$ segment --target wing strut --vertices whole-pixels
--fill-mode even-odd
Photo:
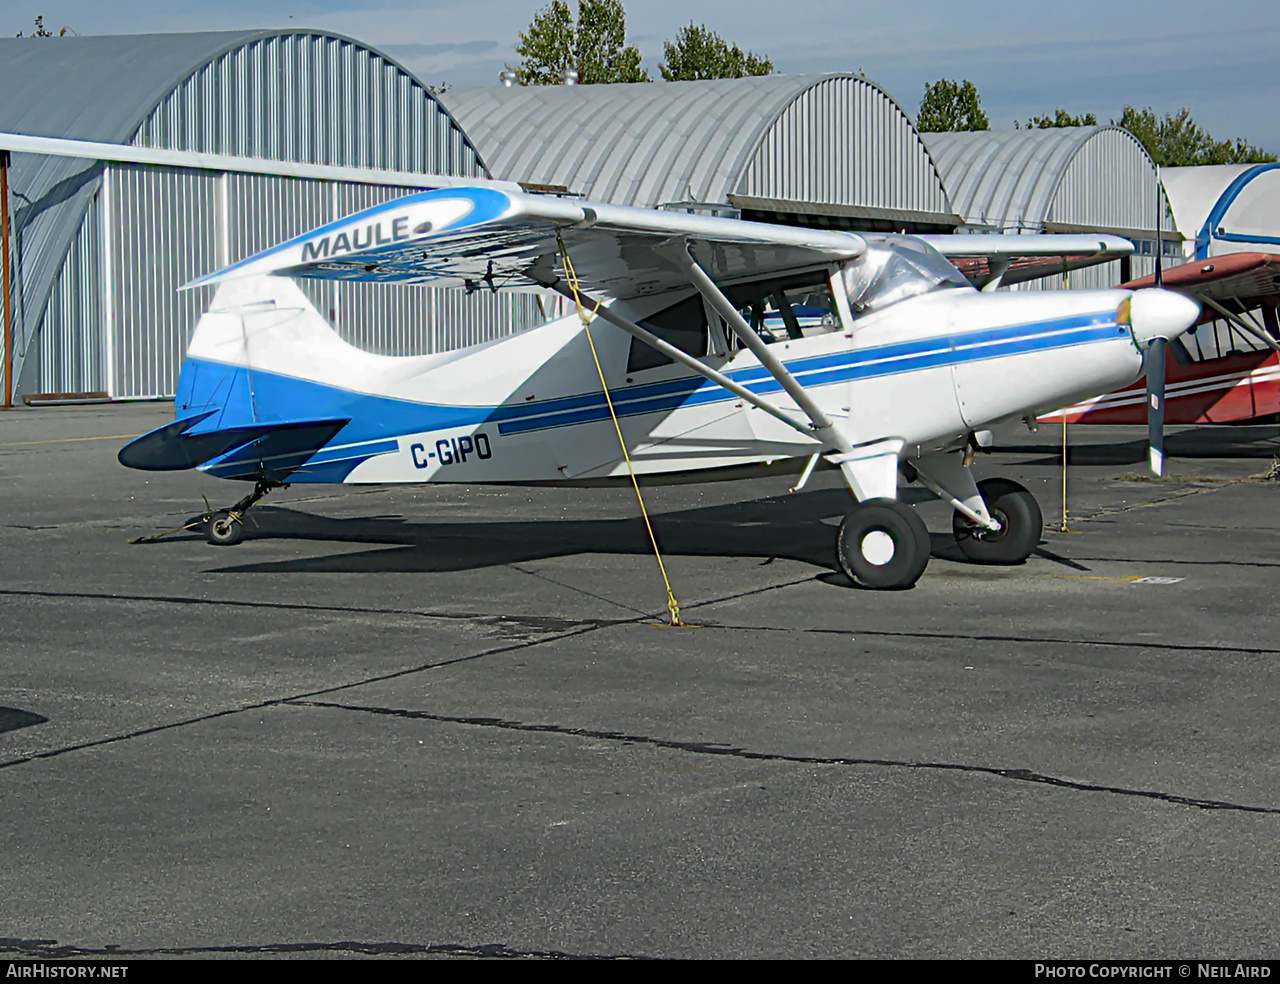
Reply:
[[[1238,314],[1234,313],[1216,300],[1207,296],[1203,296],[1198,299],[1211,307],[1224,316],[1228,321],[1247,334],[1264,343],[1276,352],[1280,353],[1280,344],[1273,338],[1250,320],[1246,322],[1244,313]]]
[[[758,359],[809,418],[812,424],[811,435],[843,455],[854,451],[850,441],[834,424],[780,360],[769,349],[767,344],[754,332],[731,302],[691,255],[686,244],[666,252],[690,278],[694,286],[711,304],[744,344]]]
[[[729,391],[740,398],[814,440],[819,439],[812,428],[794,419],[758,395],[702,362],[620,315],[581,290],[579,294],[584,305],[590,307],[594,314]],[[544,285],[571,300],[575,300],[572,290],[561,280],[554,283]]]

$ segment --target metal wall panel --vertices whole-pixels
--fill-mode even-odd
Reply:
[[[57,46],[4,41],[0,69],[12,97],[0,109],[11,130],[29,132],[28,117],[41,121],[37,131],[73,138],[290,161],[464,176],[488,176],[477,150],[432,93],[390,59],[350,39],[313,31],[66,38]],[[108,388],[118,398],[173,394],[178,363],[209,291],[176,294],[176,287],[191,277],[335,217],[334,186],[315,182],[110,165],[118,190],[93,214],[103,164],[21,155],[15,159],[14,189],[28,204],[14,208],[18,349],[38,362],[22,372],[20,389]],[[529,325],[522,304],[505,304],[475,315],[459,329],[460,337],[479,340]],[[223,181],[224,204],[235,213],[218,248],[215,188]],[[326,315],[336,310],[334,290],[307,283],[305,289]],[[100,220],[110,229],[111,251],[102,252]],[[100,348],[93,356],[84,348],[97,330]],[[109,305],[100,300],[107,283],[113,285]],[[97,270],[89,251],[98,242]]]
[[[328,182],[263,175],[227,174],[221,177],[227,197],[229,263],[233,263],[336,219],[332,186]]]
[[[108,389],[105,355],[107,350],[100,302],[102,289],[100,273],[101,219],[100,200],[95,197],[54,282],[37,338],[38,350],[26,363],[31,382],[22,388],[28,392],[55,393],[102,392]]]
[[[1092,230],[1129,235],[1145,229],[1153,241],[1156,222],[1158,177],[1153,163],[1135,137],[1119,127],[1106,126],[925,134],[924,139],[938,165],[952,200],[966,224],[976,231],[1019,233]],[[1115,286],[1120,280],[1120,263],[1115,262],[1019,285],[1021,290],[1099,289]],[[1154,272],[1154,255],[1138,241],[1139,252],[1130,259],[1134,279]],[[1160,227],[1172,237],[1175,224],[1166,203]],[[1166,267],[1183,262],[1176,256],[1168,256]]]
[[[64,37],[49,45],[25,39],[0,39],[0,129],[8,132],[50,135],[115,143],[127,142],[143,117],[173,84],[196,66],[241,38],[258,36],[261,32],[210,32],[189,34]],[[17,302],[15,306],[16,373],[22,387],[30,386],[34,373],[23,368],[27,353],[38,359],[40,326],[56,279],[79,236],[79,230],[97,190],[102,169],[99,162],[16,153],[10,175]]]
[[[112,396],[124,398],[173,396],[179,366],[196,324],[212,295],[211,287],[179,292],[180,287],[217,266],[217,176],[209,172],[113,164],[109,166],[107,207],[110,232],[108,236],[111,292],[107,299],[114,355]]]
[[[275,176],[199,172],[146,166],[112,165],[110,171],[112,294],[112,346],[116,354],[111,395],[120,398],[172,396],[181,360],[199,318],[212,296],[212,288],[178,293],[178,288],[203,273],[244,258],[343,215],[407,193],[404,189],[335,183]],[[466,295],[459,290],[300,280],[301,288],[346,341],[369,351],[399,355],[432,353],[492,340],[543,322],[536,298],[526,294]]]
[[[228,51],[185,80],[146,121],[134,142],[143,145],[349,166],[467,176],[487,176],[484,164],[457,124],[421,84],[378,53],[341,38],[310,34],[266,37]],[[370,351],[399,354],[429,353],[499,337],[540,322],[527,301],[464,305],[449,296],[454,292],[420,288],[353,285],[301,280],[302,290],[346,340]],[[403,194],[409,190],[231,173],[223,177],[228,223],[228,262],[233,262],[344,215]]]

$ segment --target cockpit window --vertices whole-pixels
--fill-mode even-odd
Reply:
[[[728,288],[726,294],[745,320],[766,343],[790,339],[799,339],[838,330],[840,326],[832,299],[826,272],[819,270],[789,277],[736,285]]]
[[[842,271],[851,311],[856,318],[915,296],[942,290],[971,286],[961,273],[936,250],[918,239],[904,236],[885,236],[869,241],[866,252],[843,265]]]

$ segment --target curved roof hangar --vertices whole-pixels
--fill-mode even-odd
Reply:
[[[562,188],[588,198],[623,205],[739,210],[749,217],[811,224],[951,230],[958,222],[936,168],[908,115],[879,86],[856,74],[832,74],[604,85],[493,87],[452,90],[441,96],[487,160],[495,177]]]
[[[952,200],[967,225],[986,232],[1110,232],[1135,238],[1154,237],[1158,180],[1155,165],[1136,137],[1116,125],[1016,130],[931,133],[923,135]],[[1166,207],[1161,229],[1174,229]]]
[[[1280,163],[1220,165],[1164,169],[1163,176],[1179,229],[1186,238],[1195,241],[1195,258],[1200,259],[1241,251],[1280,252]]]
[[[376,50],[339,34],[304,29],[0,40],[0,130],[26,134],[322,164],[487,177],[483,161],[451,115],[413,75]],[[14,288],[17,340],[14,362],[19,374],[33,339],[68,352],[60,361],[95,363],[96,368],[70,373],[102,379],[103,342],[89,337],[106,331],[100,289],[56,290],[80,255],[91,268],[106,261],[98,197],[105,168],[97,161],[15,154],[10,174],[17,274]],[[173,247],[183,226],[206,220],[209,203],[189,193],[199,181],[174,171],[172,200],[155,205],[166,228],[160,238]],[[158,341],[146,332],[165,332],[175,319],[169,308],[152,307],[134,312],[146,375],[171,375],[170,352],[181,340]],[[154,267],[181,266],[181,257],[155,255],[156,242],[136,255],[150,255]],[[115,249],[125,249],[130,215],[117,220]],[[172,285],[165,283],[152,291],[176,306]],[[121,171],[149,181],[147,168]],[[68,309],[48,320],[46,314],[59,305]],[[285,212],[303,213],[292,200]],[[261,235],[279,234],[273,226]]]

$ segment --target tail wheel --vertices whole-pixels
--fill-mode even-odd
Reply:
[[[1033,494],[1018,483],[1005,479],[989,479],[978,483],[977,487],[985,502],[989,512],[1001,525],[999,532],[986,530],[958,512],[953,515],[953,532],[959,548],[971,561],[991,565],[1015,565],[1023,563],[1038,545],[1043,529],[1043,515]]]
[[[220,510],[211,516],[206,526],[206,538],[210,544],[220,546],[228,546],[238,544],[244,536],[244,525],[242,519],[228,510]]]
[[[866,501],[849,513],[842,522],[837,539],[837,557],[840,568],[850,579],[863,586],[874,589],[903,589],[912,587],[924,572],[930,556],[930,542],[927,528],[914,510],[895,500],[882,498]]]

